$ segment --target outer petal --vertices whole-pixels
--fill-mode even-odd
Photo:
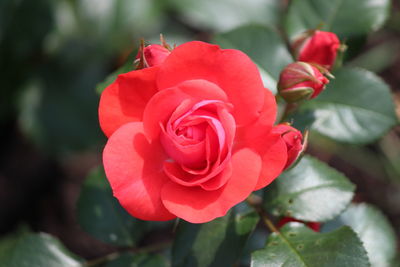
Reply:
[[[258,153],[262,159],[262,167],[255,190],[257,190],[271,183],[283,170],[287,161],[287,148],[285,143],[282,139],[279,134],[271,132],[271,126],[259,124],[256,124],[251,127],[243,127],[239,128],[236,140],[235,149],[236,150],[244,148],[249,148]]]
[[[275,122],[277,114],[277,104],[275,98],[275,96],[268,89],[264,89],[264,104],[260,115],[256,123],[257,124],[272,126]]]
[[[204,79],[216,84],[226,92],[230,101],[234,106],[234,115],[236,122],[240,125],[244,125],[254,120],[259,116],[263,103],[263,94],[264,88],[257,66],[243,53],[237,50],[226,49],[222,51],[217,45],[212,45],[197,41],[183,44],[174,49],[170,55],[161,66],[157,81],[158,89],[163,89],[171,87],[185,80],[198,79]]]
[[[255,190],[257,190],[271,183],[283,170],[287,160],[287,153],[286,144],[281,140],[280,135],[271,133],[273,128],[273,124],[276,119],[277,109],[275,98],[270,91],[265,90],[265,99],[263,108],[259,118],[253,124],[237,128],[235,149],[241,149],[245,147],[251,148],[261,156],[262,160],[262,168]]]
[[[123,125],[109,138],[103,153],[103,163],[107,177],[113,190],[114,195],[125,209],[133,216],[145,220],[152,220],[161,221],[173,219],[175,215],[171,214],[163,205],[160,198],[161,189],[169,180],[162,171],[162,165],[166,157],[161,146],[158,142],[149,143],[143,133],[142,123],[138,122],[134,122]]]
[[[194,223],[202,223],[210,221],[217,217],[224,216],[231,207],[242,201],[254,190],[261,167],[261,158],[255,153],[247,148],[239,151],[232,156],[232,175],[225,186],[215,191],[206,191],[199,187],[185,187],[172,182],[167,183],[162,190],[161,197],[165,206],[170,212],[187,221]]]
[[[271,183],[274,179],[280,175],[284,168],[286,164],[287,160],[287,150],[286,145],[283,140],[279,137],[275,135],[269,135],[254,141],[253,145],[258,152],[262,158],[262,168],[255,190],[261,189]]]
[[[203,100],[215,100],[228,101],[225,92],[221,90],[218,86],[205,80],[189,80],[183,82],[175,87],[169,88],[159,92],[151,99],[145,109],[143,119],[145,132],[150,139],[154,139],[157,138],[161,130],[160,123],[165,124],[171,115],[181,104],[190,109],[193,104],[194,104]],[[190,100],[190,104],[186,103]]]
[[[158,71],[158,67],[154,67],[133,71],[119,75],[115,82],[108,86],[102,93],[99,105],[99,117],[100,125],[107,138],[122,125],[128,122],[138,121],[142,121],[144,109],[147,103],[150,99],[157,91],[155,81],[156,75]]]

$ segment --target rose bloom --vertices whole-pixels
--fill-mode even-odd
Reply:
[[[242,201],[254,191],[262,188],[270,183],[281,173],[287,162],[287,147],[280,132],[273,132],[277,109],[274,96],[263,85],[257,66],[241,51],[229,49],[221,49],[216,45],[196,41],[183,44],[174,49],[161,64],[122,74],[102,93],[99,106],[99,116],[101,128],[109,138],[103,153],[104,168],[114,194],[121,204],[131,215],[140,219],[162,221],[178,217],[193,223],[203,223],[225,215],[230,208]]]
[[[337,52],[340,47],[340,42],[336,34],[329,32],[322,31],[316,30],[318,31],[314,31],[312,35],[295,43],[295,48],[297,56],[297,60],[311,63],[315,63],[320,65],[328,69],[331,69],[336,60]]]

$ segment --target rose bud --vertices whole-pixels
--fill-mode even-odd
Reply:
[[[277,227],[280,228],[286,224],[286,223],[293,222],[298,222],[303,223],[308,227],[314,231],[317,232],[321,231],[320,230],[321,224],[317,222],[307,222],[307,223],[300,220],[295,219],[291,217],[284,217],[278,222]]]
[[[288,156],[286,164],[284,168],[285,169],[286,169],[293,164],[304,150],[305,146],[303,143],[303,136],[301,132],[293,127],[287,124],[283,123],[278,125],[273,128],[273,133],[275,133],[280,134],[287,148],[287,156]]]
[[[157,66],[161,65],[171,52],[165,47],[161,45],[156,44],[152,44],[145,47],[141,47],[136,57],[136,61],[139,62],[138,65],[138,69],[149,67]]]
[[[278,86],[279,93],[286,101],[291,103],[296,102],[301,100],[310,99],[316,97],[325,87],[325,86],[329,81],[321,72],[317,67],[312,65],[305,62],[296,62],[290,64],[284,68],[280,75]],[[323,71],[327,71],[322,68],[321,69]]]
[[[317,30],[315,32],[314,30],[305,33],[294,42],[293,47],[292,45],[296,57],[298,61],[303,61],[305,62],[318,64],[324,67],[324,68],[331,69],[336,60],[337,52],[340,47],[340,42],[338,38],[334,33],[330,32],[326,32]]]

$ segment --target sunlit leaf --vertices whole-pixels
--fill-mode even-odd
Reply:
[[[275,215],[293,217],[300,220],[309,221],[326,221],[340,214],[350,202],[353,196],[354,186],[344,175],[320,161],[309,156],[304,156],[295,167],[285,172],[266,188],[265,193],[264,206]]]
[[[251,267],[259,267],[263,266],[274,267],[294,266],[299,267],[319,267],[323,266],[336,267],[352,266],[363,267],[369,267],[368,257],[362,243],[354,232],[348,227],[344,227],[329,233],[317,233],[300,223],[290,223],[281,228],[280,233],[272,233],[268,239],[266,247],[253,253]]]

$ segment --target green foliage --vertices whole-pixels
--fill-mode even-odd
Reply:
[[[301,33],[309,29],[314,29],[322,25],[322,30],[334,32],[341,38],[359,37],[380,28],[386,20],[389,15],[391,0],[331,0],[327,1],[315,0],[292,0],[285,21],[285,28],[288,35],[292,38]]]
[[[337,141],[355,144],[360,144],[371,143],[383,135],[391,128],[398,123],[389,87],[378,77],[373,73],[366,70],[355,68],[343,68],[334,73],[335,77],[328,85],[324,92],[313,100],[303,103],[300,107],[297,113],[293,116],[294,122],[294,126],[303,129],[309,127],[314,130]]]
[[[78,267],[82,266],[81,262],[74,256],[68,252],[66,250],[62,244],[56,239],[47,234],[43,233],[36,234],[34,233],[22,232],[22,233],[7,237],[0,240],[0,267],[41,267],[45,266],[58,267]]]
[[[284,226],[279,233],[274,233],[270,236],[264,249],[254,252],[252,256],[252,267],[259,267],[263,266],[276,267],[286,266],[311,267],[338,267],[349,266],[366,267],[370,266],[366,252],[356,234],[348,227],[343,227],[332,232],[323,234],[314,232],[302,224],[298,223],[291,223]]]
[[[376,208],[367,204],[351,204],[346,211],[333,221],[328,223],[324,228],[332,228],[337,226],[346,225],[350,226],[358,235],[362,242],[368,254],[372,266],[378,266],[382,267],[389,266],[396,253],[396,244],[395,233],[392,227],[384,215]]]
[[[121,206],[117,200],[112,195],[111,189],[106,179],[103,168],[95,168],[89,175],[83,184],[80,196],[77,205],[77,209],[78,221],[83,229],[98,239],[117,246],[133,246],[136,242],[145,232],[148,228],[147,223],[131,217]]]
[[[252,25],[247,25],[226,33],[215,35],[213,41],[218,44],[223,48],[239,49],[248,55],[259,67],[265,86],[272,91],[276,93],[277,83],[280,72],[285,66],[293,61],[292,57],[286,48],[285,44],[281,37],[276,30],[268,27]]]
[[[194,26],[219,32],[230,30],[245,24],[254,23],[265,25],[277,25],[279,22],[281,14],[281,10],[279,1],[273,0],[248,0],[244,3],[240,0],[221,0],[217,1],[211,0],[204,0],[200,1],[196,0],[168,0],[172,7],[178,11],[184,21]]]
[[[86,149],[99,144],[104,137],[98,125],[97,107],[99,99],[93,89],[97,81],[105,72],[104,65],[105,59],[101,57],[90,59],[85,50],[91,48],[88,44],[72,42],[62,48],[61,53],[51,58],[47,64],[40,69],[41,76],[27,84],[19,103],[20,116],[19,121],[24,133],[42,149],[53,154],[64,154],[73,151]]]
[[[269,211],[275,215],[293,217],[300,220],[309,221],[326,221],[340,214],[350,202],[353,196],[354,186],[344,175],[320,161],[309,156],[304,156],[295,167],[285,172],[266,188],[265,192],[264,205]]]
[[[254,229],[259,219],[256,213],[236,214],[232,210],[228,215],[214,220],[208,223],[200,224],[193,224],[182,221],[179,224],[172,251],[172,266],[183,266],[187,267],[192,266],[232,266],[239,257],[249,236]]]
[[[167,262],[165,258],[159,255],[142,254],[138,254],[128,253],[128,252],[121,255],[120,255],[115,259],[108,262],[103,266],[106,267],[166,267],[168,266]]]
[[[49,0],[45,0],[31,1],[27,0],[15,1],[5,0],[0,2],[0,72],[1,86],[0,109],[0,123],[9,118],[16,112],[18,99],[25,81],[35,75],[40,62],[37,58],[37,55],[43,53],[43,46],[42,44],[53,25],[53,19],[52,12]]]

